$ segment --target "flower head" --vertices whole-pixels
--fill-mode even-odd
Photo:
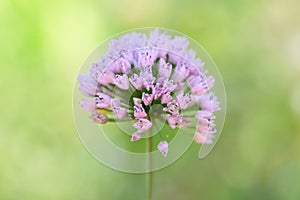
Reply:
[[[208,91],[214,86],[214,78],[211,76],[207,76],[207,72],[203,69],[204,63],[198,58],[193,50],[188,49],[189,41],[187,38],[179,36],[171,36],[158,30],[155,30],[148,35],[141,33],[129,33],[110,41],[108,52],[92,65],[88,75],[79,75],[79,88],[82,93],[88,97],[79,102],[82,108],[91,112],[91,119],[95,122],[102,124],[114,121],[113,117],[120,121],[129,121],[136,130],[132,135],[130,141],[134,142],[141,139],[144,132],[151,131],[153,126],[152,115],[150,115],[151,107],[155,104],[161,104],[163,113],[159,114],[159,117],[164,118],[167,123],[172,129],[183,128],[194,128],[195,132],[194,137],[195,142],[200,143],[212,143],[216,132],[215,125],[216,118],[214,112],[220,110],[219,103],[216,96]],[[165,158],[168,152],[168,145],[167,138],[163,132],[159,133],[161,140],[157,147]],[[193,114],[187,112],[193,105],[198,105],[197,109],[192,111]],[[192,118],[196,120],[197,124],[192,124]],[[128,99],[123,97],[129,95]]]

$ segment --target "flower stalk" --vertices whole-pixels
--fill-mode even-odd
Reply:
[[[151,200],[152,198],[152,188],[153,184],[152,182],[153,178],[152,165],[152,156],[151,152],[153,151],[153,137],[151,135],[151,130],[149,130],[148,133],[147,145],[148,155],[148,165],[147,182],[147,200]]]

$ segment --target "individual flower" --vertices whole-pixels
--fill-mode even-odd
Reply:
[[[205,93],[213,86],[214,80],[211,76],[207,78],[199,76],[192,76],[188,78],[188,83],[192,91],[195,95],[201,95]]]
[[[107,85],[111,83],[113,83],[114,74],[111,70],[107,69],[102,70],[100,67],[101,66],[97,63],[94,63],[91,69],[90,68],[90,73],[92,78],[99,83],[103,85]]]
[[[140,105],[135,105],[133,109],[134,109],[134,117],[137,119],[147,117],[147,114],[145,110],[142,105],[143,104],[138,104]]]
[[[167,105],[163,110],[168,112],[174,115],[178,114],[179,112],[180,106],[179,108],[179,103],[176,101],[175,100],[168,102]]]
[[[80,103],[81,106],[84,110],[92,112],[95,111],[96,107],[95,101],[92,99],[87,99],[85,98],[81,100]]]
[[[79,75],[78,79],[79,81],[79,88],[82,93],[87,96],[94,96],[100,90],[96,81],[89,76],[87,75]]]
[[[126,74],[121,75],[117,74],[113,79],[114,84],[120,88],[120,89],[127,90],[129,89],[129,82],[128,78]]]
[[[164,78],[165,79],[169,79],[170,76],[172,72],[172,65],[169,63],[165,63],[167,64],[161,64],[158,66],[159,76],[160,77]],[[164,62],[166,62],[162,59],[159,61]],[[162,60],[164,61],[161,61]]]
[[[96,97],[94,97],[94,100],[97,108],[106,108],[110,107],[111,103],[111,97],[108,95],[101,92],[97,93]]]
[[[126,108],[122,107],[121,105],[121,101],[119,99],[115,98],[111,100],[111,106],[114,113],[117,118],[120,119],[124,118],[126,115]]]
[[[180,82],[184,80],[186,78],[187,78],[190,72],[189,70],[190,66],[190,64],[184,60],[180,59],[176,62],[176,66],[174,70],[174,74],[172,80],[174,80],[176,82]]]
[[[104,114],[94,113],[89,117],[95,122],[99,122],[97,123],[103,124],[107,123],[108,119],[107,115]]]
[[[183,119],[182,115],[175,113],[176,114],[172,113],[174,114],[167,114],[167,117],[168,123],[172,129],[174,129],[178,126],[182,124],[183,120]]]
[[[162,93],[161,102],[162,104],[166,104],[171,101],[173,97],[172,97],[170,92],[168,91],[164,91],[163,95]]]
[[[131,140],[133,142],[141,139],[141,132],[137,131],[138,132],[134,132],[132,135]]]
[[[214,135],[206,135],[199,132],[196,132],[194,138],[195,142],[199,144],[212,144],[213,142]]]
[[[196,100],[197,100],[202,110],[206,110],[211,112],[215,112],[220,110],[221,108],[219,106],[219,102],[217,101],[217,97],[212,93],[207,93],[209,94],[199,95],[201,96],[196,96]]]
[[[129,79],[130,83],[134,86],[134,88],[138,90],[142,89],[143,85],[143,79],[136,74],[133,74]]]
[[[185,94],[181,91],[176,97],[176,101],[177,101],[181,109],[187,109],[187,108],[192,101],[192,95],[187,93],[188,94]]]
[[[142,93],[142,99],[143,103],[147,106],[151,104],[153,100],[153,95],[151,94],[146,93]]]
[[[148,119],[141,118],[139,119],[138,119],[136,123],[135,123],[132,125],[140,131],[138,132],[143,132],[149,130],[152,126],[151,120],[150,122]]]
[[[189,49],[189,41],[186,37],[178,36],[171,36],[158,30],[154,30],[149,36],[143,33],[138,33],[134,32],[123,35],[119,39],[114,39],[109,42],[109,48],[106,54],[102,56],[99,60],[92,64],[88,75],[79,75],[79,88],[83,95],[88,96],[79,102],[82,108],[91,113],[90,118],[95,122],[101,124],[118,121],[122,122],[126,121],[132,124],[136,131],[132,133],[130,140],[132,142],[140,140],[145,132],[151,131],[155,125],[151,118],[155,115],[150,115],[151,107],[155,104],[159,104],[162,106],[161,113],[156,113],[160,118],[164,119],[170,128],[175,130],[179,128],[184,129],[192,128],[195,130],[194,139],[196,143],[207,144],[213,143],[216,131],[215,125],[216,117],[214,113],[221,109],[216,96],[210,90],[214,84],[214,77],[207,75],[207,71],[204,68],[204,64],[192,49]],[[168,138],[166,133],[159,132],[160,141],[157,148],[165,158],[168,153]],[[128,99],[123,97],[129,95]],[[194,110],[190,110],[192,106]]]

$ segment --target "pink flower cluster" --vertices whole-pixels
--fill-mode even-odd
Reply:
[[[184,127],[189,127],[191,119],[184,114],[184,110],[193,105],[197,104],[199,109],[194,116],[198,122],[194,138],[197,143],[212,143],[214,135],[216,131],[214,122],[215,118],[214,112],[220,110],[218,101],[214,95],[208,91],[214,86],[214,78],[211,76],[207,76],[207,72],[203,69],[204,64],[196,55],[195,51],[188,49],[189,43],[187,38],[180,36],[171,36],[158,30],[154,30],[148,37],[146,34],[133,32],[122,36],[119,39],[110,41],[109,49],[107,54],[101,57],[99,61],[93,64],[88,75],[79,75],[79,87],[82,93],[90,98],[83,99],[80,103],[83,109],[91,112],[91,119],[96,122],[102,124],[119,120],[134,121],[132,126],[138,130],[132,134],[131,141],[136,141],[141,139],[142,134],[152,128],[152,123],[148,112],[151,105],[159,103],[164,107],[166,121],[172,129]],[[167,156],[169,143],[162,139],[157,147],[163,156]],[[116,89],[119,93],[133,91],[135,95],[127,102],[115,93]]]

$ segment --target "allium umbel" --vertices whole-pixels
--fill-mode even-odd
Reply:
[[[214,86],[214,78],[208,75],[204,67],[205,63],[196,57],[196,53],[192,50],[188,49],[189,43],[188,39],[182,36],[171,36],[158,30],[154,30],[148,37],[146,34],[133,32],[122,36],[117,40],[111,40],[107,54],[101,57],[98,62],[93,64],[88,75],[80,75],[78,78],[80,83],[79,88],[87,98],[80,100],[81,107],[91,113],[90,118],[97,123],[104,124],[108,122],[125,121],[129,121],[136,130],[132,135],[130,141],[134,142],[141,139],[144,132],[151,130],[153,127],[149,112],[152,105],[159,104],[163,106],[163,114],[160,115],[172,129],[183,128],[195,128],[194,141],[198,143],[209,144],[213,142],[216,131],[214,122],[216,118],[214,112],[220,110],[219,103],[215,95],[208,91]],[[157,147],[164,157],[167,156],[169,144],[162,137]],[[193,105],[197,105],[198,110],[193,115],[187,114],[186,110]],[[197,120],[197,126],[191,127],[191,123],[192,118]],[[129,99],[124,98],[123,93],[128,93],[132,94]]]

